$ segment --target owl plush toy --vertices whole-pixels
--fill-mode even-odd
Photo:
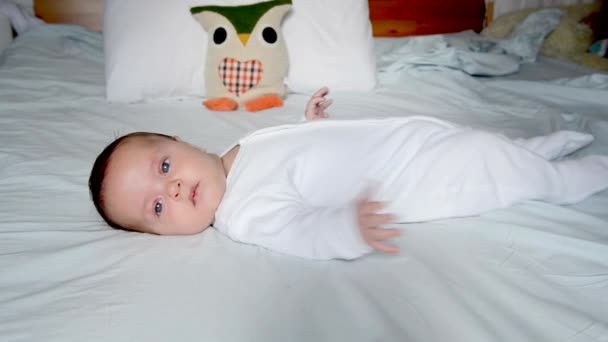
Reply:
[[[291,0],[274,0],[241,6],[203,6],[190,8],[194,17],[208,33],[209,41],[205,71],[205,78],[208,100],[203,103],[208,109],[222,111],[235,110],[242,106],[248,111],[257,111],[273,107],[283,106],[282,100],[287,92],[284,81],[287,72],[288,62],[287,50],[281,32],[281,21],[291,6]]]

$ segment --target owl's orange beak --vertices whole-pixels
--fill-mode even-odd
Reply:
[[[239,38],[243,44],[245,46],[247,43],[250,36],[250,34],[238,34]]]

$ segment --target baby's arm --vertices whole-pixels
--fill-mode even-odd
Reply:
[[[309,121],[328,118],[328,114],[324,111],[334,102],[330,99],[325,99],[329,92],[329,90],[327,87],[323,87],[313,94],[309,101],[308,101],[305,113],[305,120]]]
[[[398,253],[398,247],[385,244],[385,240],[398,236],[400,231],[393,229],[385,229],[380,226],[393,220],[392,215],[377,213],[383,208],[382,204],[364,199],[344,207],[309,206],[301,198],[287,198],[278,193],[272,192],[255,198],[255,206],[249,208],[250,212],[241,211],[244,216],[240,219],[230,222],[233,226],[231,237],[238,241],[258,245],[282,253],[312,259],[354,259],[376,250],[381,252],[393,254]]]
[[[272,250],[286,254],[312,259],[352,259],[357,258],[373,251],[363,238],[358,227],[358,209],[356,203],[343,207],[334,207],[312,206],[307,204],[300,198],[288,198],[275,191],[271,193],[263,194],[254,198],[255,205],[241,210],[240,218],[229,223],[232,227],[230,235],[235,240],[265,247]]]

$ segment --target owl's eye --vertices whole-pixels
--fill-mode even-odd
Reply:
[[[225,42],[227,38],[227,33],[226,29],[222,27],[218,27],[213,33],[213,40],[215,44],[219,45]]]
[[[273,44],[277,42],[278,38],[277,32],[271,27],[265,27],[262,32],[262,36],[264,41],[269,44]]]

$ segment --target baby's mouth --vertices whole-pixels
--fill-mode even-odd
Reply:
[[[198,198],[198,191],[199,183],[198,183],[193,187],[192,188],[190,194],[190,198],[194,206],[196,206]]]

